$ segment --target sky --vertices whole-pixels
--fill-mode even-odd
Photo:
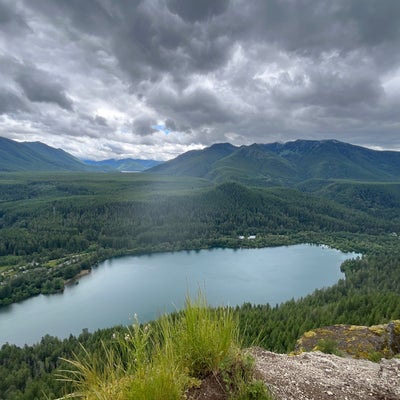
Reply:
[[[167,160],[187,151],[226,141],[236,145],[292,141],[298,139],[335,139],[376,149],[400,150],[400,0],[82,0],[0,0],[0,136],[19,141],[40,141],[84,159],[133,158]]]

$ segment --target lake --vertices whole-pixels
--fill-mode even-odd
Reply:
[[[297,299],[311,293],[316,289],[333,285],[343,276],[339,267],[344,260],[357,256],[352,253],[346,254],[331,248],[303,244],[299,245],[257,249],[218,249],[194,251],[185,251],[137,256],[128,256],[110,259],[100,264],[88,275],[80,279],[79,284],[67,287],[63,294],[49,295],[41,295],[0,309],[0,345],[7,342],[19,345],[37,343],[45,333],[63,338],[73,334],[80,334],[85,327],[91,331],[120,324],[127,325],[133,323],[133,314],[137,314],[141,323],[155,318],[162,313],[180,309],[188,292],[194,297],[200,287],[205,294],[210,305],[239,305],[245,302],[274,305],[293,298]]]

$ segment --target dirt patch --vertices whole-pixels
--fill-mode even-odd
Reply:
[[[188,391],[187,396],[187,400],[227,400],[228,397],[224,389],[223,382],[215,375],[212,374],[202,380],[201,386],[198,388],[193,388]]]

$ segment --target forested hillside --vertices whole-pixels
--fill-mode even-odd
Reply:
[[[73,176],[65,174],[35,176],[15,174],[3,176],[0,187],[0,268],[4,269],[0,291],[0,306],[40,293],[52,293],[62,290],[64,281],[79,273],[81,269],[88,269],[98,261],[115,254],[133,254],[147,252],[206,248],[220,246],[265,246],[305,242],[334,243],[342,249],[364,251],[373,237],[390,238],[393,233],[400,232],[400,218],[397,203],[373,213],[362,203],[355,202],[344,204],[312,194],[286,188],[249,188],[236,183],[225,183],[215,186],[204,180],[181,179],[143,175],[136,176],[94,174]],[[238,238],[242,235],[257,235],[257,240],[244,242]],[[390,185],[388,191],[398,197],[399,186]]]
[[[368,181],[398,181],[400,176],[400,152],[377,151],[333,140],[312,141],[308,140],[297,140],[293,142],[264,144],[235,147],[229,144],[216,144],[202,150],[189,152],[163,164],[150,169],[149,172],[178,176],[193,176],[206,178],[217,182],[234,181],[253,186],[293,186],[310,179],[346,179]]]
[[[23,142],[23,143],[0,137],[0,171],[85,171],[95,170],[71,155],[60,149],[56,149],[39,142]]]

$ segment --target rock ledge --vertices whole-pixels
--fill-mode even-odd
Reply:
[[[383,400],[400,400],[400,359],[383,359],[378,363],[365,360],[339,357],[335,355],[325,354],[318,351],[296,355],[277,354],[258,348],[254,348],[249,351],[254,356],[257,372],[273,393],[276,400],[364,400],[368,399]]]
[[[340,354],[358,358],[371,358],[374,362],[373,356],[380,356],[376,359],[383,358],[390,358],[400,353],[400,320],[395,320],[385,324],[372,326],[338,325],[329,326],[312,330],[305,333],[297,342],[295,349],[297,353],[319,350],[326,352],[323,348],[319,348],[325,343],[332,343]]]

